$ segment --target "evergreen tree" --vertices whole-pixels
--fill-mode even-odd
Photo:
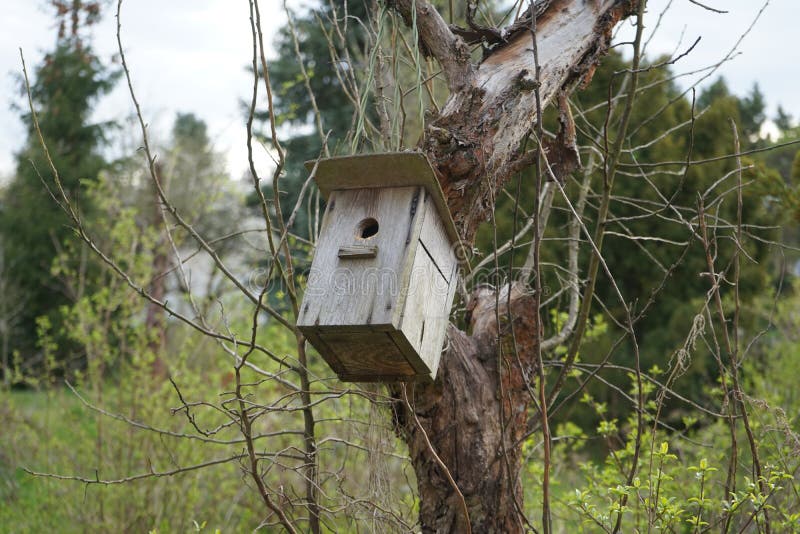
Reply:
[[[774,120],[776,126],[782,135],[792,130],[794,122],[792,116],[784,110],[782,106],[779,105]]]
[[[709,229],[709,236],[718,236],[714,251],[719,269],[727,269],[738,245],[729,237],[737,219],[736,176],[737,159],[731,158],[690,166],[683,179],[674,171],[679,167],[666,167],[650,176],[650,182],[633,176],[616,182],[614,193],[620,200],[612,205],[613,216],[621,223],[609,226],[620,235],[607,240],[603,253],[617,280],[624,281],[626,294],[648,295],[664,282],[657,299],[637,325],[637,340],[640,350],[642,368],[663,367],[684,343],[710,284],[708,277],[697,274],[708,272],[707,259],[702,243],[670,214],[649,216],[647,207],[639,202],[651,202],[650,206],[660,206],[665,199],[697,225],[698,198],[703,196],[708,226],[720,225],[720,230]],[[669,82],[652,88],[639,99],[633,113],[632,124],[644,124],[634,134],[629,146],[638,147],[628,164],[685,160],[690,149],[692,161],[700,161],[734,153],[737,149],[730,120],[736,124],[741,151],[765,145],[758,133],[764,120],[764,99],[756,85],[744,99],[733,95],[721,79],[699,94],[694,113],[705,112],[694,121],[690,133],[689,125],[649,147],[647,143],[691,117],[690,102],[685,98],[663,114],[648,123],[643,121],[667,102],[679,96],[680,88]],[[743,158],[743,219],[749,223],[741,244],[747,259],[742,259],[739,290],[744,307],[768,290],[775,271],[770,272],[770,248],[766,243],[779,237],[775,227],[784,215],[769,202],[780,179],[775,170],[749,158]],[[707,347],[699,344],[686,363],[689,369],[676,388],[686,394],[695,394],[719,375],[718,367]],[[611,284],[598,284],[600,299],[614,309],[617,305]],[[664,241],[636,242],[621,236],[629,231],[634,235]],[[670,78],[670,72],[648,73],[647,82]],[[633,361],[633,350],[628,346],[619,361]],[[604,346],[598,347],[598,355],[604,352],[617,332],[612,331]],[[604,99],[606,94],[601,84],[598,99]],[[665,279],[666,270],[677,263],[671,274]],[[743,313],[742,324],[754,319]],[[654,186],[660,190],[662,198],[655,193]],[[619,380],[624,384],[624,374],[620,373]]]
[[[363,52],[366,46],[366,36],[359,21],[368,21],[367,2],[352,0],[337,0],[333,2],[322,2],[315,9],[292,15],[295,35],[288,24],[279,31],[275,44],[276,58],[270,65],[270,77],[275,91],[274,112],[281,125],[293,126],[296,133],[287,138],[282,137],[281,144],[288,154],[281,186],[283,215],[288,218],[297,201],[301,187],[308,174],[302,162],[318,158],[322,151],[322,140],[317,130],[312,101],[299,62],[302,61],[319,111],[321,125],[325,132],[330,132],[327,144],[331,153],[335,154],[351,126],[354,108],[339,79],[355,80],[366,65],[346,63],[347,56],[354,63],[365,60]],[[298,214],[292,231],[302,236],[308,236],[307,210],[301,210]],[[332,28],[334,19],[340,24],[347,22],[349,30],[343,42]],[[262,121],[268,121],[268,111],[260,111],[256,117]],[[295,49],[295,36],[302,45],[299,59]],[[335,57],[342,59],[334,64],[329,46],[333,48]],[[272,188],[268,186],[264,193],[272,195]]]
[[[756,82],[747,96],[739,99],[738,104],[741,126],[745,135],[747,135],[749,139],[754,140],[759,137],[761,128],[766,118],[765,110],[766,104],[764,96]]]
[[[33,71],[30,90],[42,135],[59,174],[64,189],[84,216],[91,216],[92,207],[81,197],[83,180],[94,180],[100,171],[108,165],[101,153],[108,124],[94,124],[89,121],[96,100],[113,87],[117,74],[106,67],[83,40],[80,34],[81,28],[93,24],[99,18],[99,4],[95,2],[52,2],[61,21],[55,47]],[[29,112],[23,112],[22,119],[28,128],[26,144],[17,155],[16,173],[8,188],[0,217],[0,231],[3,237],[6,258],[10,258],[8,275],[26,302],[12,346],[27,360],[35,346],[37,317],[54,316],[58,307],[77,298],[86,285],[72,286],[63,284],[51,275],[51,264],[71,234],[70,221],[47,192],[56,186],[42,149]]]

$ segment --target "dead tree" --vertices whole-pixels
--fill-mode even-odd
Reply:
[[[597,62],[607,49],[613,27],[639,7],[635,0],[561,0],[541,1],[507,31],[462,32],[450,28],[433,6],[425,0],[395,0],[392,5],[410,25],[414,19],[423,48],[441,64],[451,94],[441,112],[427,123],[419,148],[427,154],[437,173],[454,220],[465,243],[472,244],[478,226],[490,217],[494,196],[517,171],[532,164],[538,151],[524,152],[522,143],[534,130],[538,112],[562,91],[568,93],[590,77]],[[539,316],[536,295],[517,285],[493,290],[481,289],[472,295],[469,310],[471,335],[451,327],[448,334],[449,347],[440,364],[439,376],[434,384],[392,388],[397,399],[396,424],[408,446],[418,481],[421,526],[424,532],[523,532],[527,524],[522,512],[521,443],[528,430],[532,380],[538,369]],[[469,46],[462,36],[491,41],[491,47],[478,66],[471,62]]]

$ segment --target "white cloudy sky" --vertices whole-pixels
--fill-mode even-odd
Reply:
[[[227,155],[229,171],[237,177],[246,167],[244,144],[244,121],[238,103],[248,95],[252,82],[245,69],[251,53],[247,0],[127,0],[123,5],[123,43],[145,117],[154,133],[166,134],[177,111],[195,113],[206,121],[216,148]],[[800,18],[800,2],[796,0],[770,0],[753,30],[743,41],[740,54],[719,69],[735,93],[744,94],[758,81],[773,111],[780,104],[795,116],[800,115],[800,102],[797,36],[797,22]],[[691,55],[675,65],[679,71],[690,71],[719,61],[733,46],[765,4],[765,0],[701,0],[705,4],[729,12],[725,14],[713,14],[687,0],[650,0],[647,27],[652,30],[659,12],[668,4],[672,4],[649,48],[652,53],[672,52],[681,41],[681,51],[701,35],[702,39]],[[24,104],[12,74],[20,72],[19,47],[23,49],[29,67],[35,65],[54,43],[55,29],[51,13],[37,0],[0,0],[2,16],[0,23],[0,177],[13,173],[13,154],[23,143],[24,130],[10,103]],[[129,117],[131,110],[126,87],[122,84],[100,104],[95,116],[99,120]],[[114,18],[110,12],[94,31],[94,47],[105,59],[116,51]],[[262,14],[267,24],[265,31],[270,36],[285,21],[280,0],[262,0]]]

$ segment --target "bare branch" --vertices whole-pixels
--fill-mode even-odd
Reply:
[[[454,35],[445,21],[434,7],[426,0],[393,0],[394,7],[399,11],[408,26],[417,25],[420,40],[428,51],[441,65],[451,93],[457,93],[475,85],[474,70],[470,63],[470,53],[468,47],[461,38]]]
[[[245,455],[240,454],[175,469],[161,472],[153,471],[116,479],[103,479],[99,478],[99,474],[94,478],[90,478],[78,476],[36,472],[26,467],[21,468],[28,474],[36,477],[75,481],[90,485],[96,484],[101,485],[112,485],[123,484],[139,480],[155,478],[168,477],[234,461],[243,459]]]

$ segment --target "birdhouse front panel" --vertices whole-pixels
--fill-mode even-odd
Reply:
[[[412,259],[409,253],[414,246],[423,214],[419,208],[420,198],[425,196],[424,187],[413,187],[335,191],[330,195],[306,289],[306,297],[301,312],[302,324],[321,326],[369,326],[376,328],[392,326],[400,292],[400,277]]]
[[[328,159],[319,162],[316,179],[328,201],[297,325],[341,379],[351,381],[392,381],[435,377],[444,340],[454,293],[458,266],[453,245],[457,236],[432,169],[423,155],[403,153]]]

